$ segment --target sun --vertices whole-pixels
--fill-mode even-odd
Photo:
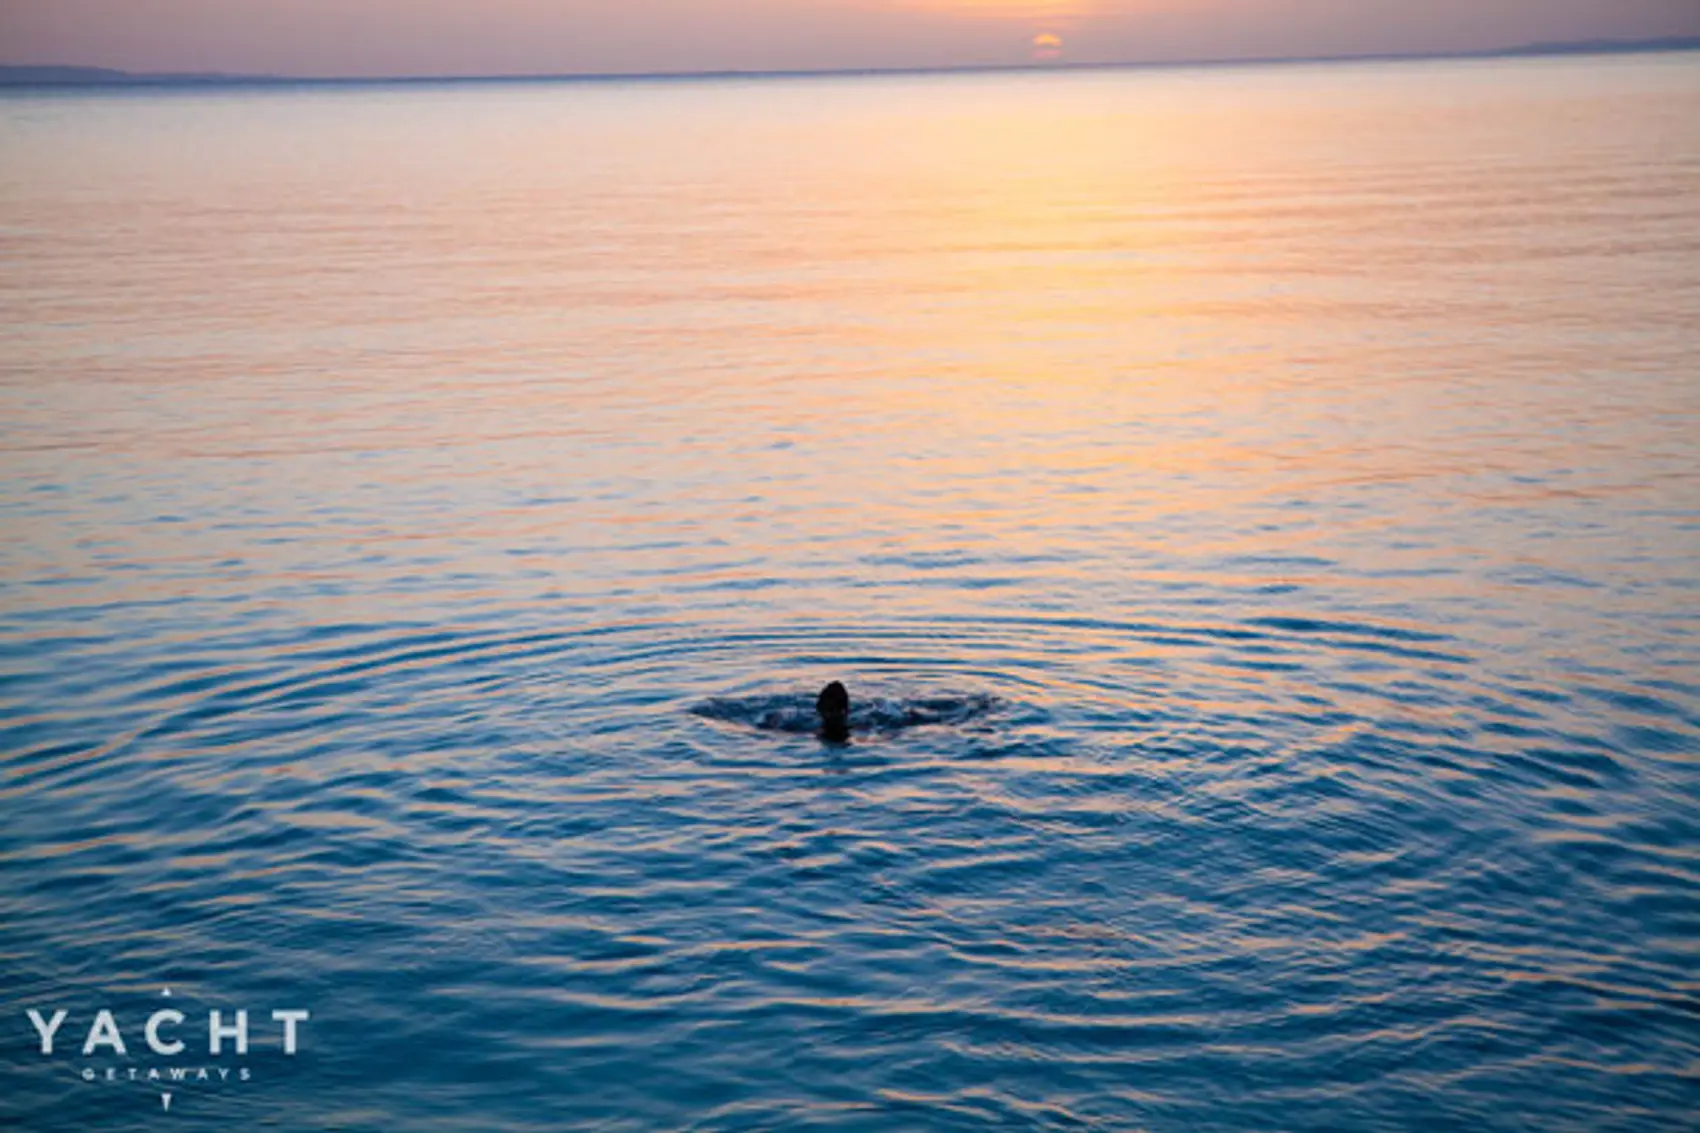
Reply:
[[[1033,55],[1034,59],[1040,61],[1052,61],[1060,59],[1063,53],[1064,42],[1061,36],[1051,32],[1042,32],[1034,36],[1032,41]]]

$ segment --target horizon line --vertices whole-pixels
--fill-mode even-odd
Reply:
[[[653,81],[880,76],[1214,67],[1627,54],[1700,51],[1700,35],[1632,39],[1601,39],[1525,43],[1480,49],[1367,52],[1337,54],[1205,57],[1169,60],[1069,61],[772,69],[712,69],[679,71],[472,73],[313,76],[261,73],[202,72],[147,72],[80,64],[0,64],[0,87],[85,87],[201,85],[371,85]]]

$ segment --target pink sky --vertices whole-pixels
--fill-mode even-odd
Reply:
[[[1475,48],[1577,38],[1700,35],[1698,0],[0,0],[0,64],[65,63],[154,71],[205,70],[321,75],[484,74],[917,66],[1023,62],[1035,57],[1035,38],[1045,34],[1043,54],[1083,62]]]

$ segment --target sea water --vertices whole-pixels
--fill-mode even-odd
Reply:
[[[351,1130],[1668,1130],[1700,1112],[1700,126],[1697,56],[760,80],[327,86],[10,94],[0,100],[0,1077],[0,1115],[29,1130],[240,1128]],[[834,745],[806,727],[814,691],[841,678],[873,724]],[[248,1010],[249,1052],[209,1054],[210,1011]],[[28,1010],[68,1013],[46,1056]],[[271,1011],[308,1011],[291,1056]]]

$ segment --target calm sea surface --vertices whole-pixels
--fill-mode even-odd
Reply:
[[[45,1131],[137,1128],[384,1130],[1659,1130],[1692,1127],[1700,1097],[1700,56],[850,79],[12,94],[0,101],[0,1124]],[[835,676],[875,715],[847,747],[783,728]],[[211,1009],[252,1013],[250,1053],[207,1053]],[[141,1025],[164,1002],[184,1012],[180,1055],[152,1054]],[[99,1009],[113,1009],[127,1052],[82,1046]],[[45,1058],[26,1009],[70,1015]],[[310,1010],[292,1058],[271,1009]],[[207,1066],[213,1079],[161,1087],[147,1072]]]

